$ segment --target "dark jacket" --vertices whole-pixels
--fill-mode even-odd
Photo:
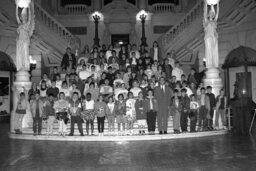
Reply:
[[[146,100],[142,99],[143,100],[137,99],[135,103],[136,117],[137,121],[138,120],[146,119],[146,114],[145,105],[145,101]]]
[[[185,112],[185,109],[187,113],[190,109],[190,100],[188,96],[187,95],[183,97],[183,96],[180,97],[181,109],[182,112]]]
[[[69,65],[69,57],[67,53],[65,53],[62,59],[61,66],[61,67],[66,69]],[[76,59],[75,55],[71,53],[72,63],[72,67],[75,67],[76,65]]]
[[[212,93],[207,93],[206,95],[209,97],[210,107],[211,108],[215,107],[216,103],[215,95]]]

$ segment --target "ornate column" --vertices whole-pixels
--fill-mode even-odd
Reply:
[[[207,70],[206,73],[206,77],[204,81],[204,85],[207,86],[211,86],[214,94],[215,94],[215,96],[219,95],[220,88],[221,90],[223,86],[222,81],[220,77],[219,64],[219,58],[218,43],[217,22],[218,17],[219,13],[219,0],[205,0],[204,13],[204,21],[205,39],[205,50],[206,66]],[[208,11],[208,4],[210,7],[210,11]],[[217,10],[215,12],[215,6],[217,6]]]
[[[101,2],[102,4],[102,0],[94,0],[92,1],[93,3],[93,9],[98,11],[101,10],[102,6]]]
[[[142,10],[145,9],[143,10],[147,10],[147,4],[148,6],[147,2],[149,1],[145,0],[140,0],[136,1],[138,2],[138,8]]]
[[[14,86],[13,90],[17,90],[19,92],[14,93],[13,102],[13,111],[11,112],[11,116],[10,131],[14,133],[14,119],[15,111],[18,99],[18,96],[20,92],[29,92],[27,91],[31,88],[30,73],[29,75],[30,65],[30,53],[29,55],[30,38],[33,33],[35,24],[34,19],[34,2],[30,0],[17,0],[16,3],[16,18],[19,25],[17,29],[18,35],[16,43],[16,64],[17,68],[16,79],[13,85],[15,85]],[[28,120],[32,120],[32,117],[30,111],[27,111],[26,116],[30,115],[27,120],[23,120],[23,122],[28,122]],[[19,14],[18,7],[22,8],[22,10],[21,14]]]

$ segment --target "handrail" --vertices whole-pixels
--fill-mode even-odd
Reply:
[[[192,22],[200,17],[202,17],[203,12],[203,8],[204,2],[203,0],[199,0],[199,2],[183,17],[182,18],[179,22],[175,25],[166,33],[160,37],[160,41],[163,41],[161,42],[164,47],[170,43],[175,38],[185,29],[189,27],[189,26]]]
[[[157,3],[152,5],[152,9],[154,13],[160,13],[171,12],[175,12],[175,4],[171,3]]]
[[[74,38],[75,38],[72,34],[71,32],[70,32],[60,23],[45,10],[36,3],[35,4],[34,6],[35,10],[35,15],[37,19],[38,20],[43,23],[52,31],[57,35],[68,43],[70,43],[71,39]]]

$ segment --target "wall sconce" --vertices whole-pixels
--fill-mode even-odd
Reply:
[[[29,56],[30,60],[30,75],[31,73],[35,68],[36,70],[36,65],[37,61],[32,59],[32,56]]]

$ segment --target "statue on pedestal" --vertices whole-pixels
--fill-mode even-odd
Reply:
[[[217,25],[217,21],[219,13],[219,3],[217,3],[217,10],[215,13],[214,5],[211,5],[210,8],[209,12],[208,10],[208,6],[206,0],[205,0],[204,11],[204,22],[203,22],[205,34],[204,41],[205,39],[205,49],[206,67],[209,68],[218,68],[219,63],[218,46],[218,40]]]
[[[18,4],[16,7],[16,18],[19,25],[17,29],[18,35],[17,39],[16,52],[16,61],[17,71],[21,71],[21,70],[25,71],[29,71],[30,69],[29,51],[30,39],[33,33],[35,25],[34,16],[34,2],[32,1],[29,6],[28,8],[23,8],[21,12],[20,17],[19,15]]]

